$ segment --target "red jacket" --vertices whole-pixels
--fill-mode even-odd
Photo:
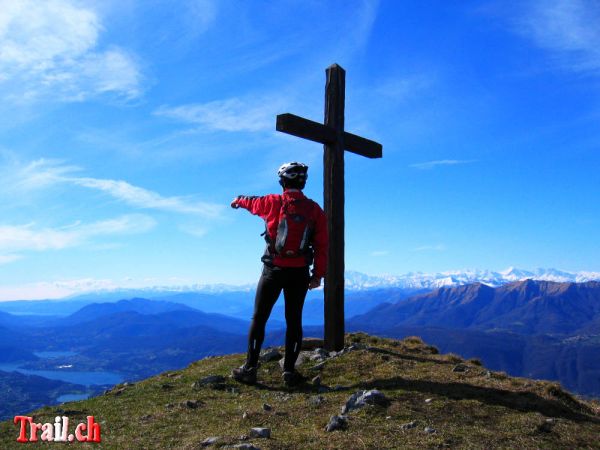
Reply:
[[[267,231],[271,240],[275,240],[283,196],[289,197],[291,199],[306,199],[306,197],[301,191],[295,190],[285,190],[283,194],[270,194],[262,197],[250,196],[239,196],[234,202],[239,206],[246,209],[253,214],[259,216],[265,220]],[[320,206],[314,201],[314,206],[312,210],[315,217],[311,218],[314,224],[314,230],[312,244],[314,251],[314,262],[313,275],[321,278],[325,276],[327,263],[327,258],[328,238],[326,216]],[[297,257],[284,257],[277,255],[273,255],[273,264],[282,267],[302,267],[306,265],[306,260],[303,256]]]

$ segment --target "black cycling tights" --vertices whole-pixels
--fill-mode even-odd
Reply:
[[[258,283],[255,300],[254,312],[249,334],[248,353],[246,367],[257,367],[261,347],[264,339],[265,327],[273,307],[283,289],[285,302],[286,333],[284,371],[293,371],[295,363],[300,352],[302,340],[302,310],[308,288],[309,278],[309,267],[292,268],[270,267],[265,265]]]

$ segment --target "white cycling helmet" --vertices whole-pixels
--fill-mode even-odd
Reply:
[[[279,182],[282,186],[286,185],[300,188],[300,189],[304,188],[305,183],[308,177],[307,174],[308,166],[302,163],[296,162],[290,162],[282,165],[278,170]]]
[[[302,163],[294,162],[284,163],[278,170],[278,175],[280,178],[283,177],[289,179],[294,179],[298,177],[302,177],[306,179],[307,175],[308,166]]]

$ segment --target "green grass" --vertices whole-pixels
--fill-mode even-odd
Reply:
[[[49,422],[64,409],[72,424],[92,414],[102,426],[102,444],[73,443],[76,448],[139,449],[167,448],[196,449],[205,438],[216,435],[222,438],[212,448],[244,442],[249,442],[263,449],[498,448],[600,448],[600,404],[578,399],[554,383],[509,377],[505,374],[488,371],[479,361],[466,361],[455,355],[439,355],[436,349],[413,337],[400,341],[359,334],[347,334],[347,344],[360,343],[376,348],[355,350],[327,361],[321,373],[322,383],[339,390],[320,393],[310,384],[290,391],[282,385],[278,362],[264,363],[259,370],[260,385],[254,386],[241,385],[228,378],[222,390],[191,387],[194,382],[207,375],[229,375],[231,368],[243,363],[243,355],[230,355],[201,360],[180,371],[165,373],[126,387],[118,385],[108,394],[82,401],[40,409],[31,413],[37,422]],[[331,415],[338,414],[350,395],[358,390],[373,388],[383,391],[390,400],[388,407],[370,406],[350,412],[348,430],[329,433],[323,431]],[[9,421],[0,424],[0,449],[26,448],[16,442],[18,428]],[[271,439],[239,439],[253,427],[271,427]],[[313,376],[319,373],[310,369],[314,362],[307,362],[300,368],[304,374]],[[317,407],[308,400],[320,394],[325,400]],[[457,362],[468,366],[467,372],[452,372]],[[198,400],[199,406],[195,410],[182,404],[188,400]],[[416,428],[403,430],[400,425],[416,420]],[[556,419],[549,429],[543,428],[547,418]],[[425,426],[437,429],[435,434],[424,433]],[[262,409],[265,402],[273,407],[269,412]],[[63,445],[37,443],[29,446]]]

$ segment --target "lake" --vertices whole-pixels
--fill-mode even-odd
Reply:
[[[82,400],[86,399],[90,396],[87,394],[65,394],[56,398],[56,401],[60,403]]]
[[[120,383],[125,380],[121,374],[115,372],[101,371],[96,372],[88,371],[54,370],[38,370],[22,369],[20,366],[24,363],[0,363],[0,370],[8,372],[15,371],[24,374],[41,376],[50,379],[63,381],[87,386],[96,385],[112,385]],[[48,351],[44,352],[34,352],[35,355],[41,358],[48,359],[76,355],[76,352],[64,351]]]

